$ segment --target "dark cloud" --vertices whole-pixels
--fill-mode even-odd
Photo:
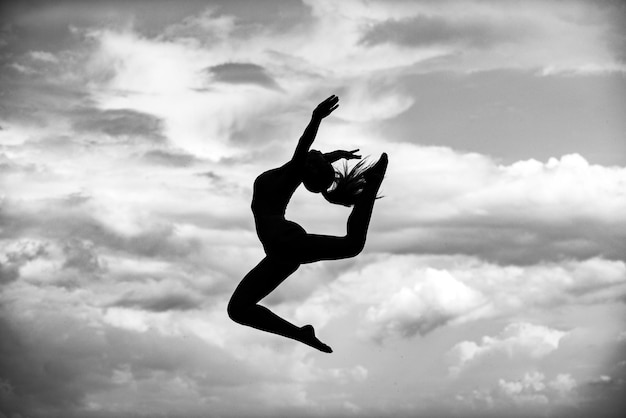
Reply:
[[[224,180],[223,176],[221,176],[211,171],[207,171],[209,172],[199,173],[197,174],[200,176],[205,177],[211,180],[211,181],[220,182]]]
[[[99,321],[80,319],[78,311],[71,317],[65,308],[47,311],[34,307],[34,318],[14,320],[9,313],[3,310],[0,322],[0,412],[10,417],[18,414],[35,417],[65,416],[69,417],[102,416],[124,416],[115,405],[103,405],[100,411],[90,411],[87,404],[88,396],[109,392],[132,390],[134,397],[142,398],[150,410],[149,415],[171,412],[176,409],[170,396],[165,396],[169,384],[182,377],[198,387],[194,400],[199,402],[222,388],[236,387],[260,380],[259,375],[225,352],[193,335],[171,337],[155,331],[135,332],[112,327]],[[115,375],[126,375],[124,382],[115,379]]]
[[[88,195],[81,192],[77,192],[75,193],[71,193],[68,195],[61,198],[61,203],[69,207],[74,207],[82,205],[86,203],[91,200],[91,196]]]
[[[196,309],[202,307],[202,301],[199,297],[184,293],[173,293],[154,296],[146,295],[139,295],[134,292],[119,299],[109,306],[129,308],[134,308],[154,312],[163,312],[175,310],[178,311],[184,311]]]
[[[162,32],[164,28],[179,21],[187,16],[196,15],[212,3],[204,0],[184,0],[173,2],[166,1],[140,0],[127,1],[117,0],[106,1],[46,0],[23,0],[18,2],[8,1],[0,2],[0,25],[7,33],[1,39],[6,39],[6,49],[14,55],[34,50],[55,52],[75,47],[81,41],[73,32],[72,28],[125,28],[132,22],[134,29],[145,35],[154,36]]]
[[[281,90],[276,82],[267,72],[264,67],[250,63],[226,63],[214,66],[205,69],[212,77],[214,81],[232,84],[250,84],[257,85],[274,90]]]
[[[191,165],[200,161],[201,160],[191,154],[186,153],[182,151],[150,150],[143,155],[144,159],[152,163],[161,165],[177,167],[182,167]]]
[[[155,116],[129,109],[124,109],[102,110],[94,108],[83,108],[69,114],[73,122],[73,128],[80,132],[87,132],[102,133],[113,137],[136,138],[138,137],[161,143],[164,139],[163,132],[163,123],[161,119]]]
[[[523,35],[524,30],[516,25],[505,26],[494,22],[483,20],[452,20],[441,17],[422,15],[398,20],[389,20],[374,25],[366,30],[359,42],[371,46],[385,43],[389,43],[412,47],[445,44],[460,44],[480,48],[487,47],[497,43],[513,41]]]
[[[62,267],[65,269],[71,268],[86,273],[92,273],[97,272],[103,269],[102,263],[101,263],[95,250],[92,242],[73,238],[63,244],[63,251],[65,255],[65,260]]]
[[[455,318],[455,316],[440,312],[432,311],[426,313],[419,318],[413,320],[406,318],[392,320],[385,324],[385,329],[374,335],[373,340],[378,343],[382,343],[387,336],[392,335],[404,338],[409,339],[417,335],[424,336],[430,333],[436,329],[444,326]]]
[[[602,220],[580,220],[577,228],[572,228],[571,224],[565,223],[560,225],[556,222],[542,221],[538,214],[536,220],[531,217],[527,219],[493,215],[491,219],[469,218],[461,220],[448,219],[445,224],[435,223],[427,225],[406,224],[406,231],[401,238],[387,243],[388,250],[401,254],[460,254],[476,256],[482,259],[499,264],[530,265],[547,261],[560,261],[569,259],[584,260],[595,257],[626,261],[626,233],[614,230]]]
[[[0,392],[2,411],[10,416],[19,413],[26,413],[42,416],[46,413],[55,415],[63,410],[78,407],[85,391],[100,388],[106,385],[102,378],[94,379],[84,379],[85,375],[94,373],[99,366],[96,362],[99,355],[96,351],[85,355],[75,355],[78,348],[88,346],[88,334],[81,334],[81,331],[88,331],[83,327],[63,327],[61,334],[56,336],[51,334],[61,332],[61,329],[39,329],[37,333],[26,334],[20,331],[20,324],[8,320],[4,311],[0,319],[0,366],[2,381],[8,389]],[[50,322],[44,318],[41,318],[41,323]]]
[[[32,74],[22,74],[15,71],[0,71],[0,110],[5,118],[12,122],[20,122],[39,127],[47,125],[49,121],[57,122],[61,118],[66,119],[71,112],[89,99],[86,89],[76,72],[80,65],[75,62],[80,59],[62,57],[61,62],[54,71],[47,71],[43,74],[36,73]]]
[[[209,180],[212,186],[220,188],[229,187],[233,187],[237,185],[231,184],[225,177],[216,173],[212,171],[205,172],[196,174]]]
[[[626,393],[626,367],[622,364],[616,365],[612,372],[595,380],[586,382],[577,389],[582,398],[579,402],[578,414],[570,416],[579,417],[597,416],[605,418],[621,418],[626,410],[626,399],[623,394]]]
[[[26,239],[22,240],[17,240],[13,241],[13,246],[0,256],[0,284],[5,284],[19,279],[19,269],[27,263],[41,257],[46,256],[48,252],[47,247],[47,243],[40,241]]]
[[[234,195],[235,194],[246,194],[248,197],[249,190],[241,186],[235,182],[230,180],[227,176],[219,174],[213,171],[209,171],[205,172],[196,174],[207,179],[210,185],[211,189],[220,194]]]
[[[0,284],[8,283],[17,280],[19,277],[19,267],[14,263],[0,262]]]

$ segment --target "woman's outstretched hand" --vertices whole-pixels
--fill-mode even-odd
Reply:
[[[361,159],[361,156],[359,155],[354,154],[359,151],[359,149],[355,149],[357,150],[347,151],[341,150],[336,152],[340,153],[340,158],[347,159],[345,160],[356,159]]]
[[[356,159],[361,159],[360,155],[354,154],[360,150],[358,149],[350,151],[338,150],[327,153],[323,155],[326,160],[331,163],[335,162],[341,159],[347,159],[345,160]]]
[[[320,120],[326,117],[336,109],[338,106],[339,97],[332,95],[320,103],[313,111],[313,117]]]

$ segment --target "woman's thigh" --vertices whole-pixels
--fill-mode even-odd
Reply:
[[[334,236],[311,234],[305,234],[298,242],[294,242],[291,249],[294,259],[303,264],[326,260],[335,260],[353,257],[361,252],[364,243],[360,243],[351,238]]]
[[[299,268],[299,263],[272,256],[268,256],[258,263],[242,280],[235,291],[233,298],[235,303],[252,304],[256,304],[274,290],[288,277]]]
[[[357,239],[346,236],[335,236],[312,234],[307,233],[300,225],[290,221],[287,221],[276,227],[271,236],[263,240],[263,245],[267,255],[274,259],[279,259],[286,263],[294,263],[301,264],[314,262],[324,260],[334,260],[352,257],[356,256],[363,248],[364,243]]]

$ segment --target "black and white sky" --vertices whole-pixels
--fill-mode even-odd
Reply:
[[[0,9],[0,417],[324,417],[357,416],[556,417],[623,416],[626,370],[626,3],[619,0],[400,0],[120,1],[27,0],[2,2]],[[275,311],[299,324],[311,323],[336,352],[329,356],[288,340],[237,325],[226,316],[226,303],[239,280],[263,257],[249,208],[255,176],[288,160],[315,104],[332,94],[340,96],[340,108],[322,124],[315,147],[324,151],[360,148],[364,155],[389,154],[389,171],[376,206],[365,251],[355,259],[303,266],[264,302]],[[343,235],[349,210],[298,189],[286,214],[313,233]]]

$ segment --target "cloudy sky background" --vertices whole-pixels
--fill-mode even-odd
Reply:
[[[626,9],[622,1],[327,1],[39,1],[2,2],[0,17],[0,417],[259,416],[570,416],[618,416],[626,406],[620,398],[626,384]],[[322,124],[315,147],[324,151],[360,148],[364,154],[389,153],[390,165],[374,214],[366,249],[357,259],[305,265],[265,301],[272,309],[299,324],[312,323],[335,352],[330,356],[284,339],[237,325],[226,318],[226,302],[239,281],[263,256],[249,208],[254,177],[288,160],[314,106],[332,93],[341,96],[340,108]],[[342,235],[348,211],[301,190],[294,197],[286,215],[312,232]]]

